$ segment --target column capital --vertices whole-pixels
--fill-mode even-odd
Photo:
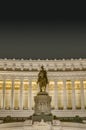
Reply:
[[[58,82],[57,80],[54,80],[54,85],[57,86]]]
[[[73,83],[77,80],[74,79],[72,79],[71,82]]]
[[[30,79],[28,80],[29,84],[32,84],[32,79]]]
[[[62,79],[62,82],[65,83],[66,81],[66,79]]]
[[[58,79],[54,79],[53,78],[54,82],[58,82]]]
[[[24,80],[22,77],[20,80],[21,83],[25,81]]]

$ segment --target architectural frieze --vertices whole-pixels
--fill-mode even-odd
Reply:
[[[29,71],[36,70],[36,71],[40,69],[40,65],[41,66],[43,65],[46,69],[47,70],[51,71],[52,70],[57,71],[55,70],[59,71],[63,71],[68,70],[66,71],[71,70],[82,70],[86,69],[86,59],[64,59],[60,60],[54,59],[56,60],[51,60],[45,59],[47,60],[43,60],[37,59],[39,60],[34,60],[28,59],[30,60],[18,59],[8,59],[4,58],[6,59],[0,59],[0,70],[18,70],[22,71],[27,70]]]

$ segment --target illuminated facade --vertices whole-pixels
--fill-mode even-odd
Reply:
[[[37,93],[39,90],[37,83],[38,72],[39,72],[41,66],[43,65],[47,72],[49,83],[46,90],[52,98],[52,103],[51,101],[52,109],[52,113],[57,116],[60,117],[73,117],[77,115],[81,117],[86,117],[86,59],[76,59],[64,60],[66,59],[60,60],[47,60],[49,59],[43,60],[39,60],[41,59],[35,60],[26,60],[20,59],[22,60],[14,59],[0,59],[0,117],[4,117],[8,116],[15,117],[28,117],[34,113],[34,97]]]

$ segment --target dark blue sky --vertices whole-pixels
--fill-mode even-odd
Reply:
[[[27,58],[38,59],[38,58],[42,59],[67,58],[86,58],[86,19],[83,17],[78,17],[80,16],[74,17],[74,16],[69,17],[58,15],[55,17],[31,17],[25,18],[27,17],[4,17],[0,19],[0,58]]]

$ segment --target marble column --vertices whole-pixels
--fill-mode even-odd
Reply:
[[[29,108],[32,109],[32,80],[29,80]]]
[[[67,109],[67,102],[66,89],[66,80],[63,80],[63,91],[64,97],[63,95],[64,100],[63,98],[64,102],[64,110]]]
[[[55,79],[54,84],[54,97],[55,105],[55,109],[58,109],[58,105],[57,96],[57,81]]]
[[[5,90],[6,88],[5,83],[5,79],[3,79],[3,109],[5,109]]]
[[[22,101],[23,103],[23,80],[21,80],[20,83],[20,110],[24,109],[23,108]]]
[[[29,79],[28,81],[28,110],[30,107],[30,99],[29,96],[30,98],[29,90],[30,92],[30,88]]]
[[[81,109],[84,109],[85,108],[84,103],[84,89],[83,84],[83,80],[80,80],[80,84],[81,92]]]
[[[14,107],[13,103],[14,99],[13,101],[14,95],[14,79],[12,79],[12,83],[11,94],[11,109],[15,108]]]
[[[76,81],[72,80],[72,108],[74,111],[76,107],[75,104],[75,82]]]

